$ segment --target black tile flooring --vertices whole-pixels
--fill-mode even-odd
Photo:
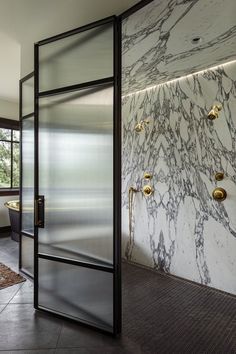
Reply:
[[[236,298],[228,295],[155,272],[131,265],[123,264],[123,332],[121,338],[115,339],[71,322],[58,319],[44,313],[38,312],[33,309],[33,287],[30,281],[0,290],[0,353],[35,354],[46,353],[77,354],[148,354],[171,353],[236,353]],[[18,244],[3,236],[0,240],[0,262],[4,263],[17,271]]]

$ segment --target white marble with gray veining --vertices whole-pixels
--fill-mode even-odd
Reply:
[[[124,94],[139,90],[163,82],[213,66],[217,65],[236,58],[236,23],[235,19],[236,9],[236,2],[233,0],[155,0],[123,21],[122,28],[122,60],[123,90]],[[202,39],[201,43],[197,45],[192,44],[191,40],[199,35]]]
[[[236,62],[227,65],[167,84],[160,85],[151,90],[124,97],[122,114],[123,124],[123,169],[122,173],[123,217],[123,255],[132,261],[229,292],[236,294],[236,95]],[[132,186],[141,188],[144,170],[154,174],[152,182],[155,189],[153,196],[146,198],[140,193],[135,194],[131,244],[129,240],[128,219],[128,188]],[[223,106],[219,119],[213,121],[207,120],[207,114],[213,102],[221,102]],[[215,186],[223,186],[229,195],[223,203],[214,201],[211,195]],[[134,131],[135,124],[141,119],[150,117],[150,123],[145,132],[139,134]],[[216,182],[213,175],[218,171],[224,171],[226,176],[222,182]]]

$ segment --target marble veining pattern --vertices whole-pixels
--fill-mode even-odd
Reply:
[[[153,89],[123,98],[123,169],[122,173],[123,203],[123,254],[132,261],[156,268],[204,284],[236,294],[236,128],[236,62],[175,81],[169,84],[160,85]],[[139,192],[134,197],[134,206],[131,244],[129,239],[128,226],[128,190],[131,185],[140,189],[143,183],[143,171],[151,172],[154,176],[151,182],[155,189],[153,196],[146,198]],[[214,121],[207,120],[207,114],[213,102],[221,102],[223,107],[219,118]],[[215,186],[221,186],[227,190],[228,198],[222,203],[214,201],[211,195]],[[142,119],[150,117],[150,123],[146,130],[139,134],[134,131],[135,124]],[[226,176],[222,182],[216,182],[214,176],[217,171],[224,171]],[[177,1],[192,7],[197,1]]]
[[[122,27],[122,59],[123,89],[124,94],[143,89],[147,87],[205,69],[228,61],[235,57],[236,37],[236,26],[235,22],[236,2],[229,0],[155,0],[136,13],[124,20]],[[202,37],[202,42],[196,46],[190,41],[197,36]]]

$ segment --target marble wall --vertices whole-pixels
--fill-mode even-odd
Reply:
[[[173,46],[161,36],[161,28],[168,32],[167,27],[175,22],[184,30],[187,24],[184,17],[189,15],[190,9],[196,15],[196,7],[201,8],[205,0],[193,1],[155,1],[125,20],[123,27],[123,152],[122,190],[123,198],[122,208],[123,214],[123,256],[132,261],[232,293],[236,294],[236,136],[236,62],[230,50],[231,46],[223,40],[224,50],[212,47],[219,33],[214,33],[214,26],[208,29],[213,39],[203,40],[205,50],[198,47],[199,53],[194,60],[195,53],[190,53],[186,70],[170,70],[168,59],[164,70],[159,68],[160,56],[169,58]],[[131,238],[129,234],[128,191],[130,186],[140,189],[144,183],[143,178],[144,172],[151,172],[154,176],[151,183],[154,187],[154,194],[147,199],[141,192],[135,194],[134,201]],[[223,107],[219,118],[213,121],[207,120],[207,114],[214,102],[220,102]],[[227,199],[220,203],[213,200],[212,191],[217,185],[225,188],[228,194]],[[149,117],[150,122],[145,131],[138,133],[133,128],[141,120]],[[226,174],[222,182],[217,182],[214,176],[217,171],[222,171]],[[223,33],[231,34],[233,30],[227,22],[222,29]],[[156,43],[149,40],[144,43],[152,27]],[[204,62],[206,70],[192,75],[188,75],[202,68]],[[182,67],[180,55],[176,67]],[[215,69],[206,69],[221,62]],[[217,54],[215,62],[210,52]],[[173,58],[172,67],[174,68],[177,57]],[[213,7],[218,0],[209,1]],[[231,37],[230,43],[235,42],[235,38]],[[157,25],[159,16],[161,25]],[[205,57],[200,62],[201,54]],[[198,35],[203,36],[199,29]],[[156,54],[149,57],[148,53]],[[184,53],[180,47],[179,52]]]
[[[236,4],[234,0],[155,0],[123,21],[122,28],[123,92],[127,94],[154,85],[198,71],[230,60],[235,57],[236,39],[236,26],[235,22]],[[193,45],[192,40],[197,37],[200,37],[200,43]]]

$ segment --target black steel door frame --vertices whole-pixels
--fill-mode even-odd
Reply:
[[[39,197],[39,157],[38,153],[39,109],[39,99],[42,97],[64,93],[109,83],[113,84],[114,91],[113,95],[113,231],[113,266],[103,270],[113,273],[113,333],[109,332],[103,329],[98,328],[79,319],[72,319],[72,320],[104,332],[114,335],[118,335],[121,331],[121,237],[121,17],[112,16],[89,24],[60,34],[35,43],[34,48],[34,52],[35,84],[34,88],[35,120],[35,181],[35,202]],[[113,23],[113,76],[106,78],[85,83],[68,86],[47,91],[39,92],[39,47],[44,45],[94,28],[109,23]],[[69,260],[58,257],[45,255],[38,252],[38,227],[36,224],[36,214],[34,224],[34,233],[35,237],[34,248],[34,305],[35,309],[51,313],[59,317],[65,318],[65,317],[53,311],[40,307],[38,301],[38,291],[39,287],[38,276],[38,262],[39,258],[45,258],[62,262],[86,267],[87,265],[80,261]],[[90,268],[101,270],[101,266],[89,265]]]
[[[20,219],[19,217],[20,222],[19,229],[20,227],[19,248],[19,268],[20,272],[31,278],[33,278],[33,274],[31,274],[22,268],[22,236],[34,239],[34,235],[30,234],[25,231],[22,230],[22,192],[23,172],[24,174],[23,168],[23,164],[22,143],[22,130],[23,120],[33,117],[34,117],[34,112],[28,113],[30,114],[23,115],[23,87],[24,83],[33,77],[34,77],[34,71],[28,74],[19,81],[19,109],[20,131],[20,162],[19,166],[20,172],[20,191],[19,195],[20,199],[20,206],[19,210],[20,214]],[[33,101],[32,104],[33,106]]]

